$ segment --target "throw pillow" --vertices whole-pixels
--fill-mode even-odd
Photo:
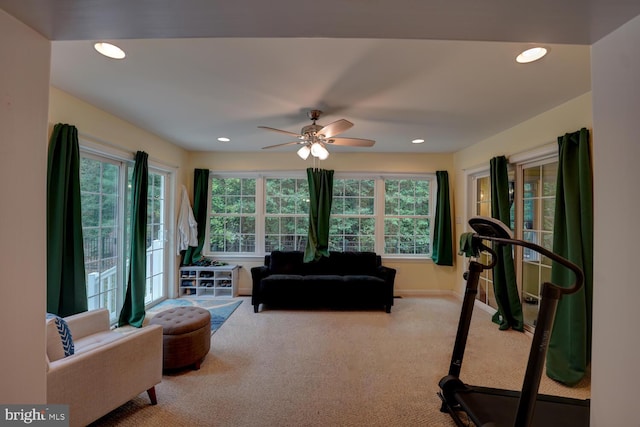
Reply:
[[[62,347],[64,354],[64,358],[74,354],[74,345],[72,335],[67,323],[64,319],[56,315],[51,313],[47,313],[46,316],[47,320],[52,320],[56,327],[61,341]]]

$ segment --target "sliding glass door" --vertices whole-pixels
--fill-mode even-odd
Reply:
[[[89,310],[100,308],[108,308],[112,322],[116,321],[123,303],[127,280],[127,271],[129,263],[129,243],[131,191],[130,186],[132,166],[131,162],[111,158],[90,153],[82,152],[80,163],[80,174],[83,234],[88,305]],[[166,227],[168,199],[167,194],[167,173],[150,168],[149,177],[147,233],[147,273],[145,303],[148,304],[165,297],[167,293],[167,278],[165,274],[167,270]]]

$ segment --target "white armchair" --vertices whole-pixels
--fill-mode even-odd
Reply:
[[[47,321],[47,404],[69,404],[71,426],[85,426],[127,402],[146,390],[152,403],[156,405],[155,385],[162,381],[162,326],[151,325],[140,328],[126,328],[111,330],[108,309],[99,309],[70,316],[64,319],[70,329],[75,349],[74,354],[65,357],[60,336],[54,321]]]

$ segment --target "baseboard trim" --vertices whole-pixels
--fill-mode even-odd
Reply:
[[[396,288],[394,295],[397,297],[454,297],[459,298],[455,292],[447,290],[397,290]]]

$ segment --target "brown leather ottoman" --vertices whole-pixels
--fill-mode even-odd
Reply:
[[[161,311],[150,320],[150,324],[155,324],[163,326],[163,370],[174,369],[192,365],[195,370],[199,369],[202,361],[210,349],[211,339],[210,312],[202,308],[189,306],[185,307],[181,306]]]

